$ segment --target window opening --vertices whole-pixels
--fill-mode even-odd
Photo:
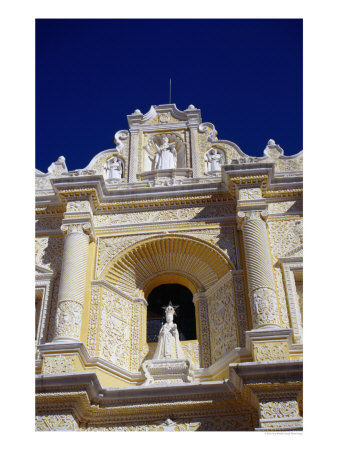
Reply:
[[[192,300],[193,296],[190,290],[184,286],[177,284],[164,284],[155,288],[148,296],[147,323],[147,342],[157,342],[160,329],[165,320],[165,313],[163,307],[166,307],[169,303],[170,300],[174,306],[179,306],[174,317],[174,321],[177,325],[179,333],[179,337],[181,341],[196,339],[196,331],[195,308]]]

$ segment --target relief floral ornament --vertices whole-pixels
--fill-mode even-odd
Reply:
[[[261,403],[260,408],[261,418],[266,419],[294,418],[298,417],[298,404],[296,400],[292,401],[268,402]]]

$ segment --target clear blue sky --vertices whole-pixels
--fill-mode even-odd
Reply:
[[[218,138],[233,141],[247,154],[261,156],[269,138],[273,138],[284,150],[286,155],[297,153],[303,148],[302,45],[302,20],[292,19],[200,19],[139,19],[38,19],[36,23],[36,167],[44,172],[60,155],[64,155],[69,170],[85,167],[94,155],[105,149],[114,147],[113,139],[116,131],[128,128],[126,116],[136,109],[147,112],[151,105],[169,103],[169,77],[172,76],[172,102],[182,111],[192,104],[201,109],[203,121],[213,122],[218,132]]]

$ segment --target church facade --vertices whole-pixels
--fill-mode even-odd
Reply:
[[[201,111],[192,105],[182,112],[173,104],[154,106],[144,115],[138,110],[127,116],[129,128],[115,133],[115,147],[98,153],[84,169],[68,171],[64,156],[50,165],[47,174],[36,170],[36,430],[119,431],[231,431],[301,430],[303,413],[302,390],[303,323],[302,152],[286,157],[282,148],[270,139],[260,157],[250,157],[231,141],[218,139],[213,123],[202,122]]]

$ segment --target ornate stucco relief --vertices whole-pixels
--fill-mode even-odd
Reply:
[[[130,370],[131,340],[130,341],[132,312],[133,306],[130,302],[103,288],[102,291],[102,305],[100,317],[99,350],[99,356],[125,369]]]
[[[93,219],[95,227],[100,227],[117,225],[162,222],[178,221],[220,218],[231,215],[235,215],[235,204],[233,203],[226,204],[200,207],[162,209],[152,210],[154,211],[124,213],[95,215]]]
[[[258,199],[262,198],[262,193],[261,188],[257,187],[259,188],[243,188],[239,190],[239,199],[242,200],[251,200]]]
[[[279,401],[261,402],[260,406],[261,419],[277,419],[294,418],[299,417],[298,402],[295,400],[291,401]]]
[[[56,325],[56,315],[58,299],[58,295],[60,279],[58,275],[53,283],[52,289],[51,302],[49,311],[48,324],[48,330],[47,339],[48,341],[52,341],[55,335]]]
[[[131,349],[130,366],[130,370],[135,372],[140,370],[140,366],[141,362],[140,357],[140,349],[141,327],[141,322],[142,306],[140,302],[133,304],[132,314],[131,321]]]
[[[77,200],[75,201],[69,201],[68,200],[66,209],[67,213],[72,212],[90,212],[91,210],[90,202],[87,200]]]
[[[51,190],[54,195],[54,192],[51,184],[50,177],[46,176],[44,177],[35,177],[35,189],[38,191]],[[41,192],[38,193],[41,195]]]
[[[35,264],[46,268],[47,269],[51,270],[55,273],[59,272],[61,268],[62,257],[63,243],[63,237],[58,238],[50,237],[48,238],[37,238],[35,241]]]
[[[274,271],[277,288],[277,291],[279,303],[280,316],[281,320],[281,326],[284,328],[290,328],[290,323],[287,304],[284,285],[282,276],[281,269],[275,266]]]
[[[268,227],[270,240],[271,250],[272,259],[274,264],[276,263],[278,258],[284,256],[289,252],[301,245],[303,241],[302,220],[301,218],[296,218],[291,220],[268,221]]]
[[[58,304],[56,315],[56,323],[55,334],[54,338],[60,338],[66,336],[69,338],[78,339],[80,338],[80,334],[82,313],[83,306],[75,301],[64,301]]]
[[[235,301],[237,316],[238,327],[239,337],[239,344],[242,348],[245,346],[246,332],[249,328],[247,314],[246,303],[243,273],[233,273],[233,280],[235,296]]]
[[[273,214],[277,214],[282,215],[286,213],[302,213],[303,208],[302,199],[296,199],[298,200],[285,201],[273,202],[268,204],[268,211],[270,215]]]
[[[200,422],[192,422],[178,421],[174,421],[169,418],[164,421],[158,421],[154,423],[139,425],[132,424],[121,426],[100,426],[96,427],[94,426],[90,426],[82,431],[121,431],[125,432],[134,431],[173,431],[171,432],[180,431],[195,431],[200,427]]]
[[[285,159],[279,158],[276,162],[276,172],[283,172],[302,171],[303,169],[303,156],[298,156],[300,157],[289,159]]]
[[[200,368],[200,346],[198,341],[197,340],[193,342],[188,342],[182,341],[181,344],[184,353],[186,357],[190,359],[196,368]]]
[[[58,355],[54,355],[49,357],[45,357],[44,359],[42,371],[44,374],[59,373],[65,373],[74,372],[74,361],[75,357],[73,356]]]
[[[287,342],[268,342],[266,343],[260,343],[254,344],[254,350],[255,360],[258,361],[281,360],[289,359],[288,346]]]
[[[42,415],[36,417],[36,431],[78,431],[79,429],[77,422],[71,414],[62,414],[58,415]]]
[[[63,217],[62,215],[48,216],[40,216],[40,215],[36,217],[36,225],[35,223],[36,232],[40,232],[48,230],[55,230],[59,231],[61,226]]]
[[[91,298],[89,324],[88,331],[87,346],[90,356],[96,356],[97,337],[98,325],[99,310],[100,302],[100,289],[97,285],[92,287]]]
[[[211,346],[212,364],[225,353],[233,349],[238,346],[236,319],[236,314],[234,304],[234,292],[232,280],[231,280],[219,288],[208,297],[208,306],[210,326],[210,336]]]

